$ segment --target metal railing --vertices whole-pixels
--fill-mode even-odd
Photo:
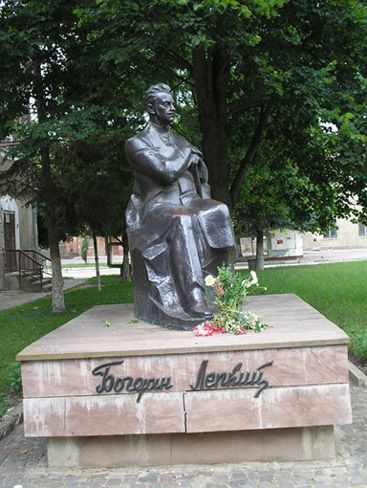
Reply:
[[[22,252],[25,253],[36,261],[41,265],[43,269],[43,273],[51,276],[52,273],[48,271],[45,271],[45,267],[50,267],[51,270],[51,259],[47,256],[39,251],[35,250],[22,249]],[[47,264],[50,263],[49,265]]]
[[[51,261],[48,257],[38,251],[33,250],[5,249],[5,270],[9,272],[18,272],[19,276],[19,280],[28,276],[36,277],[40,280],[41,288],[44,274],[52,275],[49,272],[44,270],[47,261]]]

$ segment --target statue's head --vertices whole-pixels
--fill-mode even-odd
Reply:
[[[157,83],[159,84],[152,85],[145,93],[144,101],[151,121],[152,121],[160,125],[167,126],[173,119],[176,114],[175,108],[172,96],[172,92],[169,86],[163,83]]]

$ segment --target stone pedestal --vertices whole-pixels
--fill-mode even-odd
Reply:
[[[49,467],[110,467],[151,466],[185,464],[202,464],[233,463],[249,461],[279,461],[333,459],[335,454],[334,430],[332,426],[314,427],[221,432],[193,434],[172,434],[87,437],[75,437],[49,438],[47,442]]]
[[[133,320],[133,305],[115,305],[95,307],[31,345],[17,356],[22,365],[25,435],[48,437],[49,464],[55,466],[113,466],[254,461],[330,459],[335,455],[333,425],[351,423],[351,409],[348,380],[347,335],[295,295],[251,297],[246,308],[258,314],[269,327],[260,334],[250,333],[240,336],[226,334],[208,337],[195,337],[192,332],[169,330]],[[111,327],[104,327],[104,321],[111,322]]]

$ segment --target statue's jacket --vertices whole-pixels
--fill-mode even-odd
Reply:
[[[199,198],[193,177],[188,168],[191,156],[192,145],[182,137],[168,130],[168,138],[162,137],[160,128],[149,122],[145,129],[140,133],[127,141],[126,146],[126,152],[135,180],[133,191],[126,213],[127,226],[131,235],[132,248],[143,248],[149,246],[149,241],[165,232],[168,222],[164,222],[157,228],[153,230],[153,235],[147,236],[144,230],[145,226],[150,224],[152,218],[163,217],[162,207],[189,207],[194,200]],[[202,226],[209,245],[214,248],[221,248],[232,247],[234,243],[233,233],[218,232],[217,226],[212,225],[213,219],[212,212],[223,211],[224,205],[215,202],[220,205],[213,205],[211,210],[197,212],[197,216]],[[200,181],[204,198],[210,198],[210,190],[207,181],[207,168],[203,162],[200,171]],[[229,215],[223,216],[231,227]],[[143,243],[139,237],[140,233],[144,233]]]
[[[182,255],[197,252],[200,261],[199,270],[195,270],[182,269],[182,274],[186,272],[195,277],[195,282],[203,287],[202,269],[213,260],[213,251],[234,247],[234,238],[229,211],[225,204],[211,199],[209,186],[207,182],[208,176],[207,169],[202,159],[198,172],[199,181],[194,179],[189,167],[194,152],[201,153],[181,136],[174,133],[169,129],[164,129],[150,122],[143,131],[127,141],[125,150],[135,179],[133,191],[126,212],[127,229],[131,253],[137,250],[143,255],[148,278],[157,289],[162,288],[159,293],[167,292],[166,283],[172,273],[163,263],[162,255],[167,255],[173,240],[182,250]],[[192,260],[188,256],[183,267],[191,266]],[[197,184],[201,185],[200,192],[203,198],[198,195]]]

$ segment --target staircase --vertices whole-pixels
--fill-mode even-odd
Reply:
[[[15,280],[18,288],[27,291],[47,291],[51,289],[51,284],[52,274],[47,267],[48,262],[51,263],[51,260],[45,255],[36,250],[18,249],[5,249],[5,270],[9,277],[10,287]]]

